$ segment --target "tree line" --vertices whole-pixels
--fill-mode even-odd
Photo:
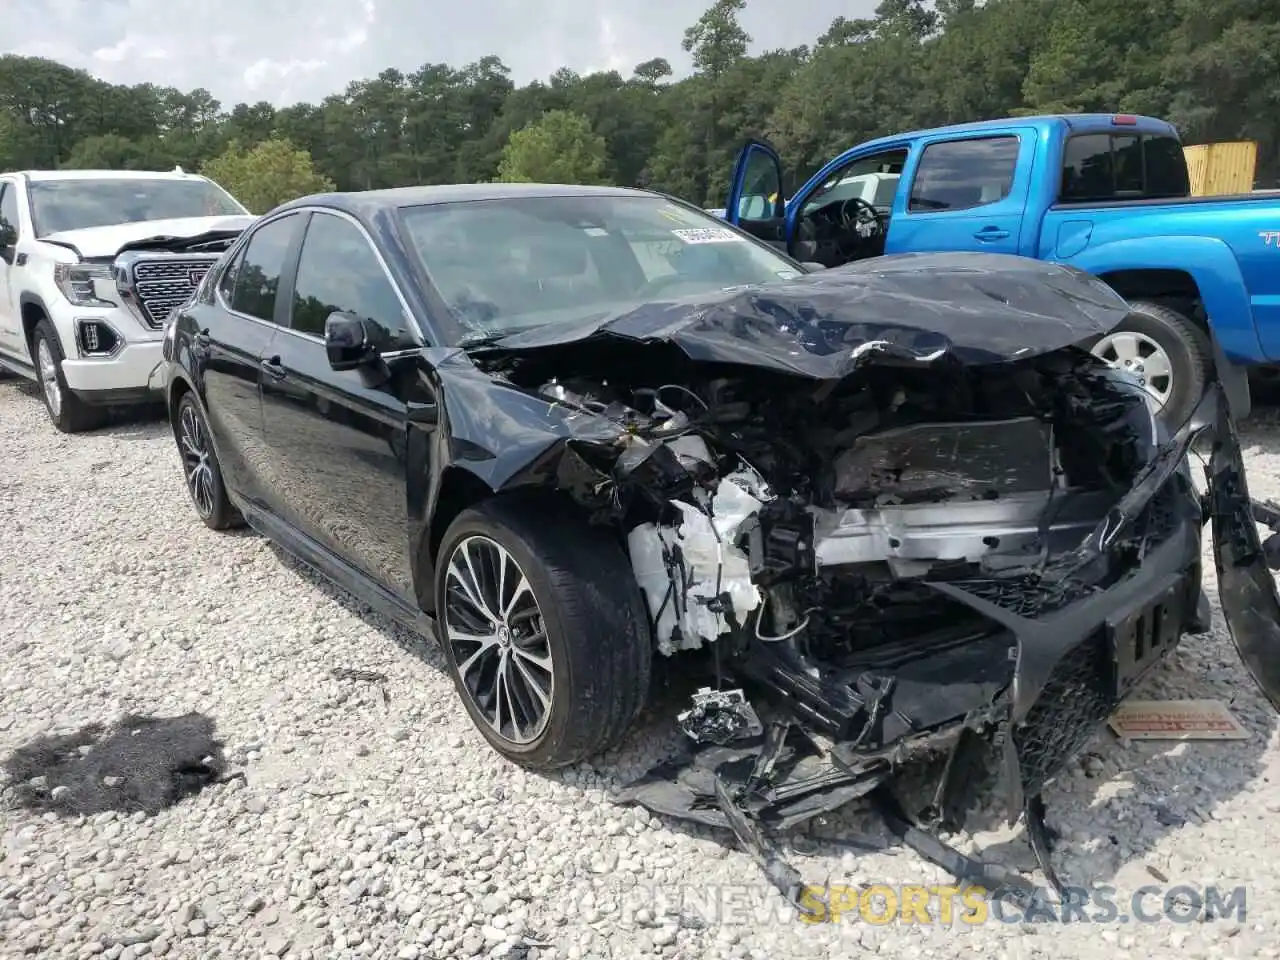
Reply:
[[[226,107],[204,89],[185,91],[154,84],[114,85],[48,59],[0,56],[0,168],[204,169],[257,212],[301,192],[501,179],[615,183],[660,189],[708,206],[721,206],[733,158],[745,136],[765,136],[791,165],[792,187],[842,149],[880,135],[956,122],[1050,112],[1128,112],[1172,119],[1188,143],[1246,139],[1258,142],[1258,186],[1280,185],[1280,1],[1264,0],[882,0],[872,19],[837,18],[812,45],[747,55],[751,41],[738,19],[748,0],[716,0],[683,34],[694,71],[679,80],[662,57],[639,63],[628,77],[614,71],[582,75],[563,67],[546,79],[517,87],[499,56],[460,66],[430,62],[409,73],[390,68],[317,102],[277,108],[266,102]]]

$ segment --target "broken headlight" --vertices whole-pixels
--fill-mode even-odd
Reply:
[[[1169,433],[1159,415],[1162,408],[1162,402],[1148,391],[1135,375],[1125,370],[1113,368],[1108,372],[1108,379],[1121,391],[1134,397],[1140,402],[1133,405],[1130,421],[1135,430],[1138,440],[1146,455],[1144,461],[1152,456],[1159,447],[1168,441]]]

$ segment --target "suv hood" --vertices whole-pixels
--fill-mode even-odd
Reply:
[[[498,338],[482,349],[502,353],[601,339],[672,342],[693,360],[746,364],[819,379],[842,379],[867,362],[934,362],[946,357],[964,364],[981,364],[1031,358],[1107,333],[1128,315],[1128,303],[1102,282],[1076,268],[1012,256],[976,253],[899,254],[860,262],[779,284],[729,288],[697,297],[648,302],[577,321],[554,323]]]
[[[38,239],[43,242],[70,248],[83,258],[114,257],[124,246],[152,239],[187,239],[215,232],[240,233],[258,218],[251,215],[180,218],[135,222],[55,232]]]

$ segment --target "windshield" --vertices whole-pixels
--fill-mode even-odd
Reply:
[[[228,194],[213,182],[201,179],[168,179],[121,178],[117,179],[75,179],[38,181],[30,184],[29,191],[37,237],[62,231],[135,222],[194,217],[243,215],[248,212]]]
[[[428,274],[464,332],[463,344],[554,323],[603,317],[646,301],[696,296],[731,287],[782,282],[802,275],[795,262],[750,239],[709,215],[657,197],[588,195],[583,196],[499,199],[401,208],[405,228]]]

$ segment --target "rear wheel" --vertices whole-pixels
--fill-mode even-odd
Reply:
[[[50,418],[56,428],[63,433],[79,433],[99,427],[105,420],[105,411],[84,403],[69,387],[62,372],[62,363],[65,359],[57,333],[51,322],[46,318],[40,320],[34,331],[31,347],[43,399]]]
[[[497,498],[463,512],[449,527],[437,559],[436,587],[437,631],[457,689],[473,721],[492,746],[507,758],[532,769],[553,769],[583,760],[616,744],[635,719],[647,698],[652,658],[647,616],[639,590],[619,543],[558,502]]]
[[[1130,304],[1130,314],[1118,328],[1098,340],[1092,348],[1092,352],[1112,365],[1135,375],[1160,408],[1161,419],[1172,428],[1180,426],[1191,413],[1202,395],[1212,370],[1212,352],[1207,334],[1192,320],[1170,307],[1150,302],[1136,301]]]
[[[173,429],[181,458],[187,490],[198,516],[210,529],[223,530],[243,525],[243,520],[227,496],[216,454],[214,450],[204,416],[192,393],[186,392],[178,403]]]

